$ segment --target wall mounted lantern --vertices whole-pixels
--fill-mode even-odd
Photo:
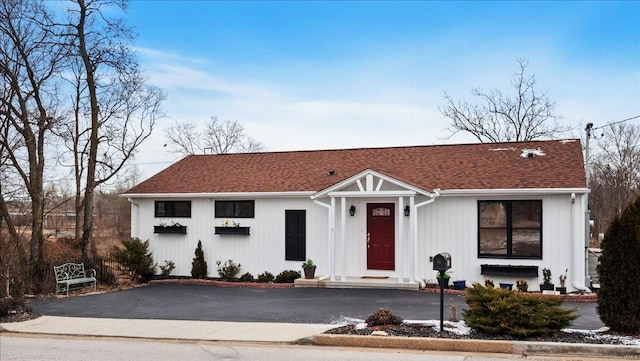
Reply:
[[[410,214],[410,208],[407,204],[407,206],[405,206],[404,211],[404,216],[407,216],[407,218]]]
[[[356,211],[356,209],[354,205],[351,205],[350,209],[349,207],[349,212],[350,216],[354,216]]]

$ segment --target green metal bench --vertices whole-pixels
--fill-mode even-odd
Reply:
[[[54,270],[56,279],[56,293],[63,292],[65,291],[68,296],[71,286],[77,286],[84,287],[93,284],[94,292],[96,289],[96,271],[93,269],[90,270],[92,274],[91,276],[87,276],[83,263],[66,263],[60,266],[54,266]]]

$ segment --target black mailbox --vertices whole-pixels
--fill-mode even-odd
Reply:
[[[445,271],[450,269],[451,267],[451,257],[449,253],[443,252],[444,253],[437,254],[433,259],[433,270],[441,271]]]

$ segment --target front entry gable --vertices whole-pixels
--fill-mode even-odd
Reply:
[[[397,179],[371,169],[367,169],[314,194],[310,198],[315,199],[323,198],[328,196],[355,197],[396,196],[408,196],[423,195],[432,198],[435,194],[426,190],[416,187]]]

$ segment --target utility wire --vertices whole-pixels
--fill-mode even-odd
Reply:
[[[640,118],[640,114],[636,116],[632,117],[618,121],[614,122],[598,127],[592,128],[594,130],[606,127],[608,127],[621,123],[635,119]]]

